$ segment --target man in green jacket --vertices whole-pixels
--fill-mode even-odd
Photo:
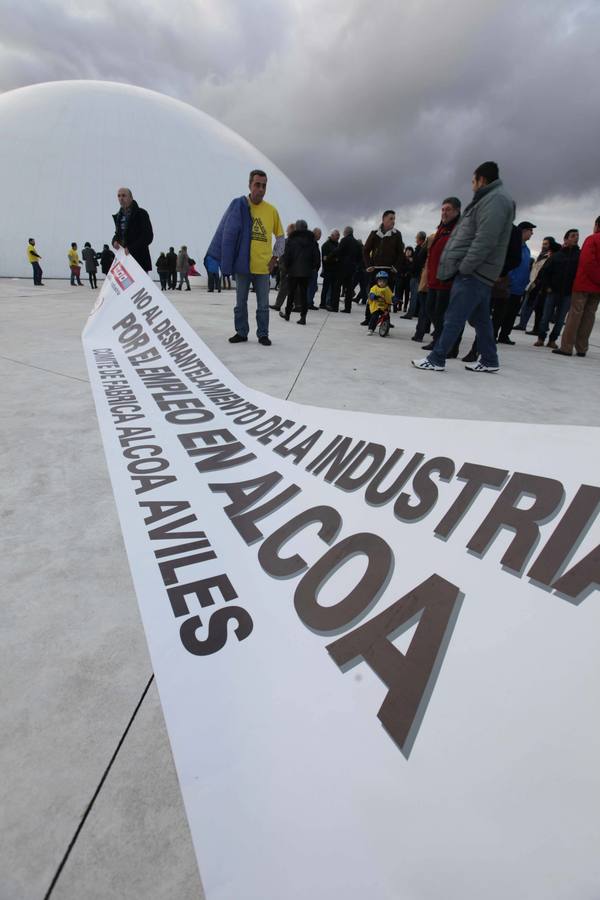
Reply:
[[[438,268],[438,278],[443,281],[454,278],[442,332],[430,354],[421,360],[412,360],[413,366],[422,370],[444,371],[446,357],[458,338],[467,320],[475,328],[480,360],[465,367],[471,371],[489,373],[498,371],[499,365],[490,312],[491,289],[504,264],[515,212],[515,204],[500,180],[497,163],[489,161],[481,164],[475,171],[472,178],[473,198],[454,230],[444,250]]]

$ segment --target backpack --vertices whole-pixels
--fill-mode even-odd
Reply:
[[[522,256],[522,248],[523,244],[521,231],[513,224],[511,228],[511,232],[509,240],[504,264],[501,273],[501,277],[505,276],[511,271],[520,265]]]

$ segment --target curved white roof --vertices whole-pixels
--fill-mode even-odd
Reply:
[[[61,81],[25,87],[0,95],[0,194],[2,209],[0,228],[0,276],[31,276],[25,250],[28,238],[35,237],[45,277],[68,277],[67,250],[73,240],[81,248],[86,240],[98,251],[114,234],[112,215],[117,209],[116,190],[121,186],[130,187],[139,205],[149,211],[155,236],[151,249],[153,264],[161,250],[186,244],[199,269],[207,246],[229,200],[246,192],[249,170],[262,167],[270,178],[266,199],[277,207],[284,224],[302,217],[310,226],[324,227],[314,208],[274,164],[240,136],[194,107],[150,90],[117,83],[93,81]]]

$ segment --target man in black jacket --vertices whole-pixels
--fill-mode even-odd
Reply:
[[[331,233],[328,239],[322,246],[321,250],[323,279],[320,300],[320,309],[331,309],[331,301],[339,273],[338,255],[340,234],[338,229],[334,229]]]
[[[354,281],[356,272],[361,262],[362,256],[362,248],[360,243],[354,236],[352,226],[345,226],[343,236],[340,242],[337,255],[338,263],[338,277],[333,289],[330,304],[332,311],[339,311],[340,291],[344,296],[344,313],[351,313]]]
[[[279,313],[288,321],[295,301],[299,294],[300,300],[300,318],[297,323],[305,326],[308,304],[308,290],[309,282],[315,269],[318,268],[320,253],[314,233],[308,230],[307,223],[303,220],[298,220],[295,225],[287,240],[283,258],[288,280],[288,290],[285,313]]]
[[[168,289],[175,290],[177,286],[177,260],[178,254],[174,251],[174,247],[172,245],[166,255],[166,260],[168,268]]]
[[[572,287],[577,269],[580,251],[578,244],[579,234],[578,229],[569,229],[565,234],[562,250],[553,254],[541,271],[540,276],[544,298],[544,304],[537,340],[533,346],[544,346],[550,322],[555,322],[549,336],[547,346],[553,349],[557,348],[557,341],[570,306]]]
[[[147,211],[139,207],[137,203],[133,198],[131,190],[127,188],[119,188],[117,195],[120,207],[118,212],[113,215],[115,226],[115,234],[111,243],[115,249],[124,248],[126,253],[131,255],[146,272],[151,271],[152,267],[149,246],[153,240],[153,230]]]
[[[418,292],[419,282],[422,270],[425,264],[427,258],[426,235],[425,231],[419,231],[416,236],[415,241],[415,248],[412,263],[410,269],[410,300],[408,309],[405,315],[400,318],[411,319],[418,314],[420,301],[425,303],[426,293],[421,297]]]

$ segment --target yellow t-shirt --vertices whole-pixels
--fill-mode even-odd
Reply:
[[[28,243],[27,247],[28,261],[31,263],[36,262],[38,259],[37,248]]]
[[[256,205],[248,201],[252,220],[252,225],[250,251],[250,273],[255,274],[269,274],[268,266],[273,254],[273,236],[278,237],[283,236],[283,227],[278,213],[275,207],[264,201]]]
[[[68,252],[68,258],[70,266],[80,266],[80,263],[78,254],[78,250],[71,248]]]
[[[379,309],[384,310],[391,308],[392,303],[392,290],[387,286],[381,287],[375,283],[370,289],[369,296],[369,307],[371,314]],[[376,295],[373,297],[370,295]]]

